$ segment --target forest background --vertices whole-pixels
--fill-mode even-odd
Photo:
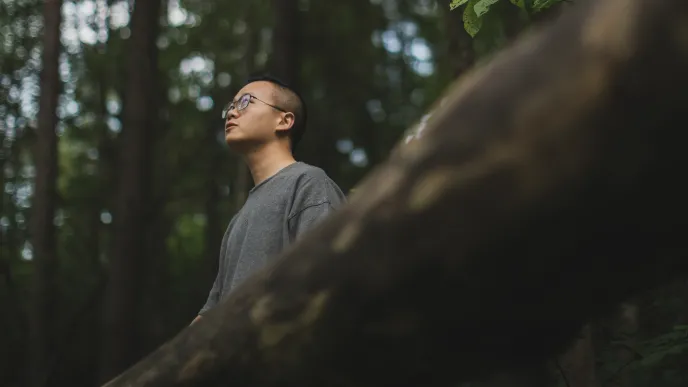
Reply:
[[[252,184],[246,167],[226,149],[220,112],[250,73],[267,70],[301,89],[309,108],[309,126],[296,158],[321,167],[347,192],[399,142],[413,138],[412,125],[419,121],[450,83],[528,30],[576,6],[575,2],[552,0],[352,0],[345,2],[318,2],[307,0],[138,0],[0,0],[0,306],[0,386],[92,386],[110,379],[186,327],[203,304],[213,280],[223,231],[234,212],[242,205]],[[688,326],[687,283],[672,283],[621,305],[606,318],[589,322],[569,352],[552,362],[552,386],[684,386],[688,384]]]

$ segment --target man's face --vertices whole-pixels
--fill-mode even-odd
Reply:
[[[268,82],[262,81],[257,81],[244,86],[234,97],[235,108],[228,112],[225,123],[225,139],[228,145],[239,147],[264,144],[277,139],[276,131],[281,123],[283,112],[269,105],[275,105],[273,98],[274,86]],[[241,104],[240,99],[247,94],[253,97],[243,97],[248,99],[248,105],[243,109],[239,109]]]

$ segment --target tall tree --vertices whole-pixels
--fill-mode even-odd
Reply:
[[[158,115],[157,104],[157,52],[156,41],[159,28],[159,18],[162,0],[144,0],[135,2],[131,18],[131,33],[127,62],[127,77],[123,102],[123,125],[120,137],[117,186],[113,215],[113,248],[110,261],[108,285],[106,290],[100,375],[105,380],[120,371],[133,361],[136,353],[138,305],[145,248],[146,227],[150,192],[149,181],[151,169],[152,141]]]
[[[301,70],[303,59],[301,43],[303,32],[301,25],[303,18],[299,9],[299,0],[273,0],[274,21],[271,58],[271,68],[274,73],[298,90],[302,87]],[[305,139],[304,146],[299,148],[299,154],[303,160],[317,165],[329,173],[334,169],[332,161],[332,151],[334,147],[334,140],[331,126],[326,126],[310,133],[310,139]]]
[[[300,80],[300,57],[299,53],[300,43],[300,21],[299,0],[273,0],[274,24],[272,43],[272,61],[273,71],[287,82],[293,87],[298,88]]]
[[[45,1],[43,8],[44,25],[42,67],[40,75],[40,94],[36,146],[34,156],[36,172],[31,222],[31,238],[34,262],[32,314],[30,320],[30,339],[28,377],[30,386],[37,387],[43,385],[48,363],[49,352],[53,339],[51,332],[55,323],[57,249],[56,245],[54,220],[57,198],[56,184],[58,171],[57,158],[57,146],[58,138],[56,133],[58,96],[61,91],[59,72],[61,10],[62,0]]]

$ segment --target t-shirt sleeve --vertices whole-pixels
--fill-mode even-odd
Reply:
[[[217,305],[219,301],[222,292],[224,275],[225,275],[224,271],[228,237],[236,218],[236,214],[230,222],[225,232],[221,242],[218,266],[218,271],[216,277],[205,304],[198,313],[198,315],[202,315]]]
[[[218,273],[215,280],[212,288],[210,291],[209,295],[205,304],[198,313],[198,315],[202,315],[212,308],[216,306],[219,301],[221,289],[221,278],[222,274],[218,269]]]
[[[294,241],[301,237],[305,232],[312,228],[330,214],[345,201],[345,197],[339,188],[332,182],[327,179],[315,177],[308,180],[297,188],[291,214],[288,223],[290,239]]]
[[[333,211],[333,208],[329,202],[324,202],[319,204],[313,205],[306,208],[297,213],[292,219],[291,217],[289,224],[291,240],[294,241],[302,236],[304,232],[310,229],[321,220]]]

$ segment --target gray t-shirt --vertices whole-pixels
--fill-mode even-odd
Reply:
[[[289,244],[340,205],[345,202],[345,196],[337,185],[319,168],[300,162],[296,162],[284,168],[274,175],[255,186],[250,192],[244,206],[232,219],[224,235],[221,247],[218,273],[206,303],[198,314],[201,315],[212,308],[229,294],[242,280],[274,258]]]

